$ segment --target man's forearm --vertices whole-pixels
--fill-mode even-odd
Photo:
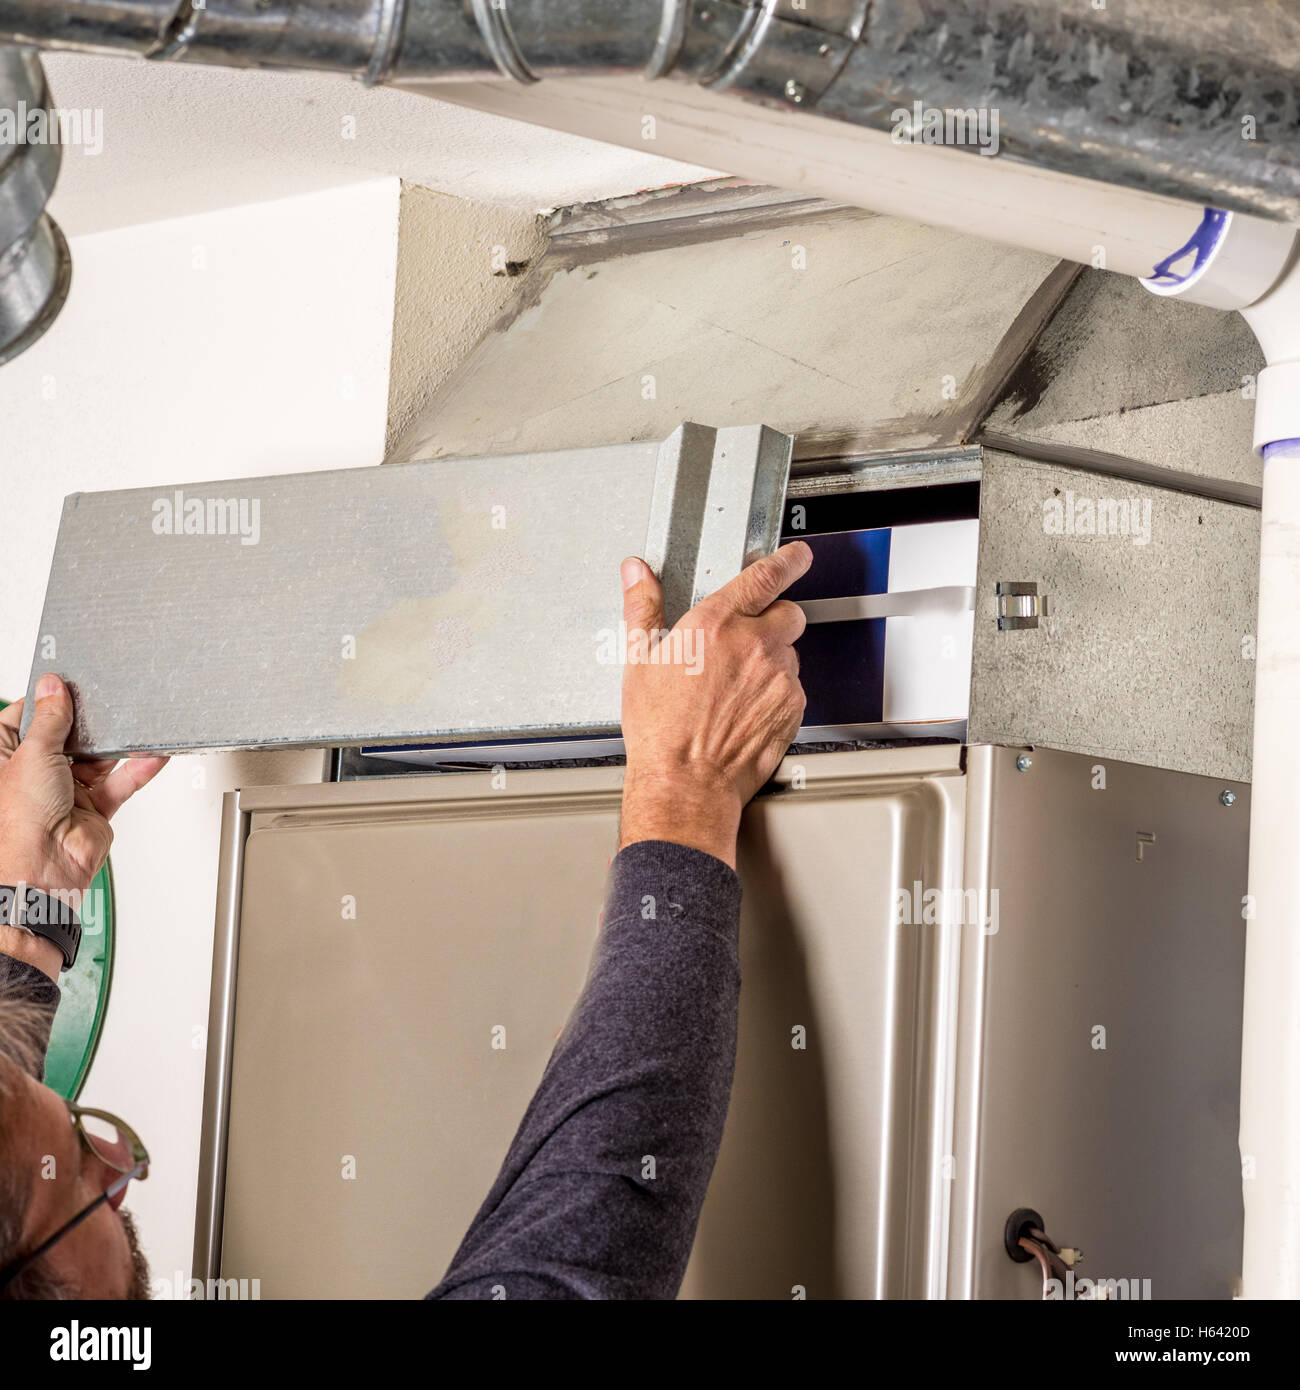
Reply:
[[[604,921],[588,983],[550,1061],[494,1185],[433,1298],[673,1298],[680,1284],[725,1122],[734,1063],[739,989],[738,940],[740,887],[734,871],[715,857],[677,844],[652,841],[625,847],[613,862]]]

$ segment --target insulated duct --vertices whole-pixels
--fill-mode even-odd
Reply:
[[[71,264],[66,241],[44,209],[57,179],[61,156],[60,144],[48,138],[49,102],[44,73],[38,56],[29,50],[0,47],[0,365],[27,349],[50,326],[65,301],[70,282]]]
[[[1088,4],[1064,7],[1056,0],[201,0],[0,0],[0,38],[51,48],[126,51],[157,60],[339,71],[376,84],[501,76],[526,84],[551,75],[635,72],[699,83],[739,97],[886,131],[915,128],[937,110],[992,123],[999,153],[1044,168],[1234,211],[1300,223],[1300,93],[1293,68],[1300,59],[1300,24],[1277,7],[1237,6],[1225,25],[1218,0],[1128,0],[1120,14]]]

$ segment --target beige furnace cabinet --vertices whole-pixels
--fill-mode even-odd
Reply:
[[[1039,1268],[1009,1259],[1003,1229],[1014,1208],[1037,1209],[1057,1243],[1083,1248],[1089,1278],[1149,1281],[1152,1297],[1229,1298],[1239,1266],[1242,1215],[1237,1110],[1249,792],[1246,785],[1064,752],[942,744],[793,754],[744,818],[740,865],[744,891],[739,1055],[730,1115],[682,1295],[689,1298],[1039,1298]],[[456,773],[244,791],[227,798],[194,1273],[260,1280],[263,1298],[418,1297],[439,1280],[493,1178],[587,972],[616,834],[621,767]]]

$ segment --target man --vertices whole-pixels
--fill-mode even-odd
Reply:
[[[689,664],[651,659],[625,667],[622,720],[627,757],[618,853],[611,864],[602,929],[585,989],[558,1043],[495,1182],[433,1298],[672,1298],[680,1285],[721,1138],[734,1066],[739,980],[737,949],[740,895],[734,860],[741,811],[772,774],[798,728],[805,704],[793,644],[805,627],[801,609],[779,597],[812,564],[810,548],[797,542],[758,562],[682,618],[677,627],[697,630],[692,642],[664,643],[662,650],[703,653]],[[129,1127],[82,1115],[38,1083],[63,957],[53,942],[17,926],[0,928],[0,1297],[146,1297],[149,1275],[122,1200],[130,1179],[147,1174],[147,1154]],[[62,751],[72,722],[71,700],[61,681],[44,678],[29,735],[18,745],[19,706],[0,714],[0,885],[28,884],[50,893],[85,890],[109,853],[112,814],[162,768],[163,758],[69,765]],[[621,567],[628,634],[663,632],[661,588],[643,560],[629,559]],[[655,1155],[655,1178],[642,1176],[645,1154]]]

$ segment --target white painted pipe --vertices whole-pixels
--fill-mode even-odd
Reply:
[[[1300,265],[1293,258],[1288,275],[1267,296],[1242,311],[1259,338],[1268,363],[1258,382],[1256,445],[1265,458],[1258,627],[1249,886],[1256,916],[1247,922],[1246,988],[1243,1038],[1241,1140],[1244,1169],[1245,1232],[1242,1295],[1249,1298],[1300,1298]]]
[[[478,81],[396,83],[433,98],[701,166],[699,177],[718,171],[818,197],[1138,277],[1150,277],[1155,267],[1189,242],[1204,218],[1204,207],[1056,172],[1001,157],[991,158],[949,147],[895,141],[886,133],[818,116],[736,101],[709,88],[683,83],[649,83],[637,75],[571,78],[555,77],[531,86]],[[1252,231],[1265,246],[1274,242],[1279,224],[1235,214],[1239,240]]]
[[[1258,385],[1255,443],[1258,453],[1287,440],[1300,439],[1300,252],[1299,248],[1290,261],[1288,272],[1267,295],[1242,309],[1243,315],[1254,331],[1264,351],[1268,366],[1261,374]]]
[[[1246,1298],[1300,1298],[1300,253],[1294,229],[1275,227],[1267,234],[1226,214],[1208,214],[1197,248],[1162,275],[1143,282],[1155,293],[1224,308],[1239,308],[1258,336],[1268,364],[1258,380],[1255,445],[1264,462],[1250,842],[1240,1126],[1245,1222],[1241,1295]]]
[[[1300,444],[1272,448],[1265,460],[1256,679],[1249,885],[1254,915],[1247,920],[1240,1135],[1245,1223],[1241,1294],[1245,1298],[1300,1298],[1300,729]]]

